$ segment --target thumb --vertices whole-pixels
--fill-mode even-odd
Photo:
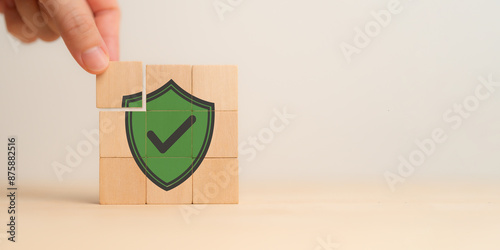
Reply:
[[[100,34],[95,22],[93,13],[85,0],[40,0],[40,5],[54,22],[61,36],[70,52],[79,65],[84,69],[90,73],[97,74],[102,73],[109,66],[109,57],[108,50],[104,41]]]

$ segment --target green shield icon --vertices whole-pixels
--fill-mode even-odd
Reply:
[[[185,91],[172,80],[163,86],[147,95],[146,103],[147,111],[127,111],[125,115],[125,121],[126,135],[131,153],[141,171],[154,183],[159,187],[167,191],[173,189],[188,179],[198,168],[205,157],[211,142],[214,126],[214,116],[215,104],[198,98]],[[123,96],[122,107],[141,107],[142,93]]]

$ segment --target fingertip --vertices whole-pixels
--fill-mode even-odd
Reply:
[[[82,62],[85,70],[93,74],[99,74],[105,71],[109,65],[109,61],[110,61],[109,57],[105,52],[100,46],[99,46],[88,49],[81,54],[81,56]]]

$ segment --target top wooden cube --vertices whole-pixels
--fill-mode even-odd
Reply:
[[[192,90],[195,97],[215,103],[215,111],[238,111],[238,68],[234,65],[199,65],[197,66],[193,66],[192,75]]]
[[[238,111],[238,66],[230,65],[146,65],[146,110],[157,111],[197,111],[194,106],[190,105],[196,98],[215,104],[215,111]],[[97,92],[97,108],[121,108],[124,96],[137,95],[135,107],[143,107],[137,100],[141,98],[142,94],[142,62],[110,62],[109,69],[102,74],[97,76],[97,84],[96,88]],[[166,96],[160,100],[155,99],[162,94],[166,94]],[[185,99],[184,101],[178,101],[175,94]]]
[[[103,73],[96,77],[96,104],[97,108],[121,108],[122,106],[123,96],[131,95],[139,93],[142,93],[143,85],[143,77],[142,62],[110,62],[108,69]]]

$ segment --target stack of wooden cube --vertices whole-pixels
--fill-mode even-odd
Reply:
[[[143,67],[141,62],[111,62],[107,71],[97,77],[96,82],[97,98],[97,109],[114,109],[109,111],[100,111],[99,117],[100,139],[100,157],[99,176],[100,204],[231,204],[238,203],[238,71],[237,66],[146,65],[145,94],[143,90]],[[195,145],[199,139],[189,130],[196,120],[188,118],[196,116],[197,112],[212,112],[213,126],[210,136],[209,146],[196,168],[192,168],[181,183],[170,189],[158,185],[140,166],[139,162],[156,166],[166,176],[175,175],[196,158]],[[182,93],[214,104],[212,111],[198,110],[191,104],[166,107],[160,103],[149,102],[149,97],[170,82],[181,89]],[[135,129],[134,133],[143,136],[135,145],[138,153],[134,154],[127,133],[131,133],[126,125],[126,120],[129,114],[134,114]],[[124,106],[125,97],[134,96],[138,101],[131,106]],[[173,139],[172,131],[180,132],[184,132]],[[183,131],[180,126],[184,120],[188,123]],[[142,102],[147,105],[144,111]],[[142,96],[147,96],[144,103]]]

